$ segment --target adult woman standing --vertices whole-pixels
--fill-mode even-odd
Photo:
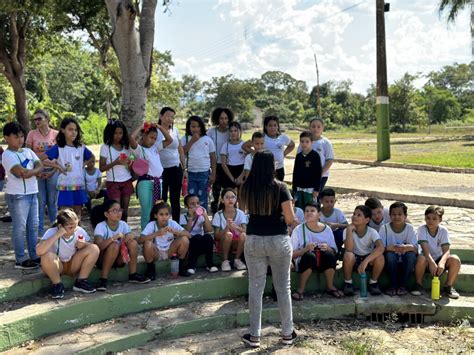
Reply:
[[[45,207],[47,206],[49,219],[51,224],[55,222],[57,215],[57,202],[58,192],[56,186],[57,185],[58,173],[52,168],[45,167],[38,179],[38,203],[39,207],[38,211],[39,215],[38,236],[42,236],[44,231],[44,225]],[[47,112],[41,109],[37,109],[34,113],[34,121],[37,128],[29,132],[26,141],[26,146],[34,151],[38,155],[45,153],[48,149],[56,144],[56,137],[59,131],[52,129],[49,125],[49,116]]]
[[[222,182],[226,175],[222,167],[221,160],[221,155],[220,153],[223,145],[229,141],[229,124],[234,120],[234,115],[231,109],[218,107],[212,112],[211,121],[214,126],[207,131],[207,135],[212,139],[216,148],[216,157],[217,161],[216,174],[216,179],[213,184],[212,189],[213,201],[211,204],[211,209],[212,213],[216,213],[218,209],[218,205],[222,186]]]
[[[292,308],[290,289],[290,266],[292,254],[291,240],[288,234],[287,226],[294,223],[294,214],[292,206],[290,192],[284,183],[275,179],[274,158],[272,153],[268,150],[255,153],[251,170],[247,179],[241,187],[240,196],[241,208],[250,215],[247,227],[247,237],[244,248],[249,277],[249,295],[250,333],[244,335],[241,340],[253,347],[260,346],[262,298],[266,280],[267,267],[271,265],[274,285],[278,298],[278,303],[282,325],[282,342],[286,344],[292,344],[297,334],[293,331]]]
[[[162,197],[165,202],[168,200],[168,192],[169,190],[170,201],[172,212],[172,219],[177,222],[179,222],[180,216],[180,194],[182,186],[184,160],[184,153],[180,141],[181,138],[178,130],[173,124],[174,122],[175,110],[169,107],[163,107],[160,112],[158,123],[167,129],[172,139],[172,142],[162,150],[159,153],[162,165],[164,169],[162,177]],[[164,138],[160,131],[158,139],[160,141],[164,139]]]

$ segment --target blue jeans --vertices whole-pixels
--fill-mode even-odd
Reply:
[[[210,171],[205,171],[203,172],[188,172],[188,193],[197,195],[199,197],[200,205],[207,210],[208,208],[208,193],[209,177]]]
[[[249,289],[249,300],[250,334],[258,338],[261,334],[262,298],[266,282],[267,268],[270,265],[272,272],[273,283],[277,294],[279,311],[281,320],[282,334],[286,336],[292,334],[293,330],[293,326],[292,305],[290,291],[290,268],[292,253],[293,252],[290,237],[287,235],[276,235],[268,236],[248,235],[246,239],[244,248],[245,258],[248,267]]]
[[[399,255],[394,252],[389,251],[385,253],[385,265],[389,274],[392,288],[406,287],[410,274],[414,271],[417,255],[413,252],[407,252],[401,255],[402,261],[398,261]],[[402,271],[401,274],[398,272],[400,267]]]
[[[38,179],[38,210],[39,218],[38,233],[41,238],[44,231],[44,227],[45,207],[47,207],[49,220],[51,225],[55,222],[57,215],[57,205],[58,193],[56,185],[57,185],[58,173],[56,173],[49,179]]]
[[[14,194],[5,194],[5,198],[12,220],[12,243],[14,248],[16,261],[17,263],[21,263],[29,259],[37,259],[36,248],[38,233],[38,206],[37,193],[24,195]],[[29,257],[25,254],[24,246],[26,238]]]

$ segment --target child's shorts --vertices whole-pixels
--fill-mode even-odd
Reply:
[[[310,268],[315,271],[319,272],[323,272],[328,269],[335,269],[337,261],[336,260],[336,256],[330,252],[326,251],[319,251],[319,264],[318,266],[317,254],[314,252],[307,252],[302,256],[298,265],[298,272],[301,273],[305,272],[306,270]]]
[[[71,271],[72,267],[72,259],[66,262],[61,261],[63,268],[61,274],[61,275],[65,275],[74,276]]]
[[[107,193],[109,199],[120,201],[121,196],[131,196],[134,192],[133,184],[131,178],[130,180],[122,182],[106,182]]]
[[[60,190],[58,196],[58,206],[61,207],[71,207],[73,206],[86,204],[88,201],[88,196],[85,190],[66,191]]]
[[[358,266],[371,254],[368,254],[363,256],[355,254],[354,253],[356,261],[353,268],[355,272],[356,271],[357,271]],[[367,265],[367,270],[371,270],[371,268],[372,268],[370,264]]]

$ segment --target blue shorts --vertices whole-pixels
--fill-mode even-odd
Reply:
[[[85,190],[77,190],[73,191],[59,191],[58,198],[58,205],[59,207],[66,206],[70,206],[70,207],[78,205],[82,205],[88,202],[88,198],[87,194]]]

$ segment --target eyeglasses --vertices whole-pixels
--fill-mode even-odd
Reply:
[[[107,212],[111,213],[122,213],[123,211],[123,209],[119,208],[121,209],[112,209]]]
[[[237,198],[236,196],[224,196],[224,199],[233,200]]]
[[[42,121],[43,119],[43,117],[36,117],[35,116],[34,121]]]

